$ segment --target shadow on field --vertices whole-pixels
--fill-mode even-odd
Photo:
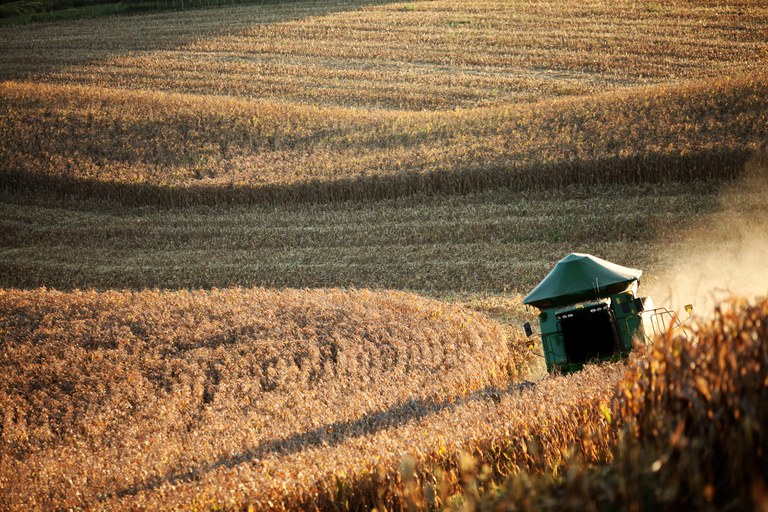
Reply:
[[[460,195],[499,189],[522,190],[541,190],[576,185],[662,183],[670,181],[688,182],[694,180],[732,180],[739,177],[745,165],[755,155],[748,151],[695,152],[684,156],[655,154],[626,158],[617,157],[586,161],[564,161],[556,164],[506,168],[462,169],[423,173],[416,172],[329,181],[311,181],[282,185],[206,185],[175,187],[145,183],[137,184],[106,182],[88,179],[0,170],[0,187],[13,192],[46,193],[59,198],[79,198],[102,201],[123,206],[139,206],[152,205],[168,207],[303,203],[321,203],[355,200],[365,201],[391,199],[420,194]]]
[[[499,402],[504,395],[519,392],[523,392],[535,384],[526,381],[521,383],[512,383],[504,388],[489,386],[462,397],[439,402],[421,399],[410,399],[382,411],[368,413],[355,421],[341,421],[323,425],[315,429],[285,437],[264,442],[249,450],[233,455],[226,455],[207,464],[202,464],[182,472],[176,472],[150,478],[145,481],[96,498],[100,502],[114,497],[119,498],[136,495],[141,492],[154,490],[166,484],[174,485],[198,480],[207,474],[222,468],[230,469],[244,463],[254,463],[264,456],[271,454],[289,455],[311,448],[321,446],[334,446],[351,439],[398,427],[413,420],[418,420],[430,415],[455,408],[472,401],[489,400]]]
[[[309,3],[297,1],[264,0],[260,2],[171,11],[128,14],[88,19],[79,19],[50,23],[34,23],[16,26],[0,27],[0,80],[35,80],[46,74],[74,65],[85,65],[120,56],[146,52],[175,51],[188,44],[205,39],[246,32],[254,26],[289,22],[372,6],[396,3],[402,0],[350,0],[346,2],[323,0]],[[259,7],[270,7],[269,17],[265,19]]]

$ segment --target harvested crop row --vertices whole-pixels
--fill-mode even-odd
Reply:
[[[370,199],[420,193],[463,193],[490,188],[541,188],[578,183],[632,183],[734,177],[751,154],[765,149],[765,132],[768,125],[768,76],[757,75],[743,78],[536,104],[440,113],[377,113],[370,115],[354,110],[330,109],[176,94],[122,91],[78,86],[59,86],[14,82],[0,84],[0,96],[13,107],[0,114],[4,143],[0,148],[0,183],[13,189],[49,190],[136,204],[153,203],[168,205]]]
[[[217,10],[215,16],[192,12],[111,20],[83,21],[71,31],[57,25],[0,29],[0,77],[17,79],[34,73],[36,79],[53,82],[274,99],[323,105],[420,110],[449,109],[598,93],[634,86],[748,73],[760,69],[768,39],[763,21],[768,13],[764,5],[754,2],[710,4],[676,1],[657,8],[625,0],[610,2],[560,2],[556,8],[534,1],[509,3],[501,0],[385,2],[327,0],[322,2],[292,2]]]
[[[588,252],[649,271],[644,283],[650,285],[662,268],[659,243],[675,254],[687,243],[679,238],[695,225],[728,222],[728,214],[751,220],[768,212],[760,187],[739,188],[738,201],[719,202],[719,187],[714,182],[645,186],[572,187],[564,191],[513,193],[503,190],[462,197],[407,198],[369,203],[173,209],[112,207],[84,202],[51,202],[48,198],[6,193],[0,206],[0,282],[5,287],[106,288],[203,288],[237,286],[316,287],[348,286],[420,290],[431,293],[524,291],[533,287],[563,255],[573,251]],[[710,218],[719,208],[726,213]]]

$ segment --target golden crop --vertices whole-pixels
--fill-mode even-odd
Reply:
[[[290,3],[216,10],[216,17],[201,11],[81,22],[86,25],[2,28],[0,97],[6,106],[0,114],[0,180],[5,187],[72,194],[128,203],[171,205],[364,199],[437,192],[461,193],[488,188],[548,187],[572,183],[615,183],[732,177],[749,155],[764,148],[766,123],[765,8],[753,3],[728,8],[679,2],[656,10],[630,2],[593,3],[571,2],[552,9],[537,2],[442,1],[376,5],[368,2]]]
[[[218,98],[224,96],[325,106],[341,106],[365,109],[434,110],[516,104],[551,98],[581,96],[647,85],[748,74],[761,69],[768,43],[764,20],[768,12],[759,2],[737,1],[719,3],[675,1],[656,6],[624,0],[609,2],[560,2],[557,7],[534,0],[510,3],[500,0],[385,2],[365,0],[332,0],[320,2],[289,2],[127,18],[85,20],[74,25],[59,24],[2,29],[0,41],[0,78],[9,79],[32,76],[38,81],[115,88],[192,93]]]
[[[756,219],[768,217],[762,186],[741,186],[725,199],[721,197],[722,187],[717,181],[637,185],[572,186],[562,190],[514,192],[503,189],[465,196],[414,197],[368,203],[295,204],[181,209],[111,206],[85,201],[55,200],[17,192],[0,194],[0,284],[6,287],[108,288],[200,288],[240,286],[301,287],[355,286],[382,289],[409,289],[448,299],[468,293],[503,293],[507,299],[534,287],[563,255],[573,251],[595,253],[610,260],[644,269],[648,273],[641,290],[662,282],[671,257],[722,245],[735,223],[756,226]],[[719,236],[706,244],[686,239],[692,229]]]
[[[0,509],[336,510],[466,506],[590,509],[597,502],[628,508],[636,505],[747,508],[761,496],[765,374],[765,303],[720,314],[691,341],[663,339],[631,363],[589,367],[575,376],[546,378],[530,389],[515,382],[538,374],[515,324],[534,318],[517,292],[529,289],[568,251],[588,252],[649,271],[644,290],[696,251],[716,254],[716,247],[758,239],[768,211],[763,191],[768,118],[768,7],[754,1],[696,2],[443,0],[396,2],[369,0],[303,0],[0,29]],[[406,293],[342,287],[423,291],[453,304]],[[755,182],[728,181],[754,171]]]
[[[676,180],[733,178],[750,155],[765,149],[767,78],[760,74],[743,78],[517,106],[439,113],[404,113],[384,112],[368,115],[356,110],[334,109],[166,93],[123,91],[90,87],[8,82],[0,85],[0,95],[11,108],[0,114],[4,143],[0,148],[1,178],[6,187],[94,197],[122,203],[171,205],[373,199],[421,193],[462,193],[502,187],[518,190],[584,183],[634,183]]]
[[[754,437],[743,436],[744,425],[762,425],[765,360],[764,305],[726,308],[689,340],[669,337],[638,353],[628,368],[622,364],[591,368],[566,378],[547,378],[530,390],[508,383],[525,363],[521,340],[494,322],[469,310],[401,293],[374,293],[363,290],[240,290],[201,292],[98,292],[2,291],[3,373],[0,382],[2,428],[0,496],[14,507],[189,508],[262,509],[404,507],[411,504],[446,506],[458,491],[468,500],[501,500],[508,505],[566,499],[574,503],[672,499],[704,505],[733,499],[750,500],[754,471],[763,462]],[[659,491],[646,497],[645,479],[656,481]],[[481,496],[509,477],[503,493]],[[555,477],[555,488],[534,476],[542,472]],[[607,471],[589,468],[614,461]]]
[[[557,468],[576,450],[595,460],[606,460],[607,443],[583,438],[578,432],[585,423],[603,431],[608,426],[595,411],[621,373],[620,367],[590,370],[567,379],[554,379],[523,393],[509,380],[518,377],[528,358],[522,340],[499,324],[466,309],[397,292],[373,293],[368,291],[231,289],[193,292],[72,292],[3,290],[0,296],[2,343],[0,389],[2,428],[0,496],[15,508],[83,506],[108,509],[134,507],[192,506],[198,501],[236,506],[252,503],[261,508],[331,506],[340,485],[347,499],[369,504],[380,491],[383,502],[398,502],[398,463],[405,453],[448,471],[458,471],[457,456],[462,451],[484,455],[500,475],[524,468]],[[539,455],[525,451],[538,445]]]
[[[616,389],[613,404],[613,421],[620,425],[621,437],[614,450],[614,461],[610,467],[591,468],[585,464],[570,467],[567,478],[555,480],[519,475],[511,479],[499,490],[482,498],[479,508],[487,510],[539,509],[545,506],[564,510],[615,509],[672,509],[721,510],[727,508],[742,510],[760,509],[768,502],[765,484],[767,443],[764,431],[768,418],[768,302],[764,299],[751,304],[743,300],[735,300],[719,305],[712,321],[698,327],[696,334],[690,340],[680,335],[657,339],[653,345],[640,350]]]

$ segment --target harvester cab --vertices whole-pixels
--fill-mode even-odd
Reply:
[[[580,370],[587,362],[625,359],[632,350],[635,339],[648,344],[655,335],[665,333],[670,326],[682,327],[676,314],[664,308],[655,308],[650,297],[636,297],[642,271],[617,265],[587,254],[572,253],[561,260],[552,270],[524,299],[524,304],[538,308],[541,341],[548,372],[568,373]],[[525,327],[529,347],[534,347],[533,330],[528,322]],[[686,310],[690,314],[693,306],[687,305]]]

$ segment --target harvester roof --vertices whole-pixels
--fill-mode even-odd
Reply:
[[[556,307],[602,296],[610,295],[624,291],[634,281],[638,281],[643,271],[618,265],[588,254],[573,253],[560,260],[550,273],[524,298],[524,303],[540,308]]]

